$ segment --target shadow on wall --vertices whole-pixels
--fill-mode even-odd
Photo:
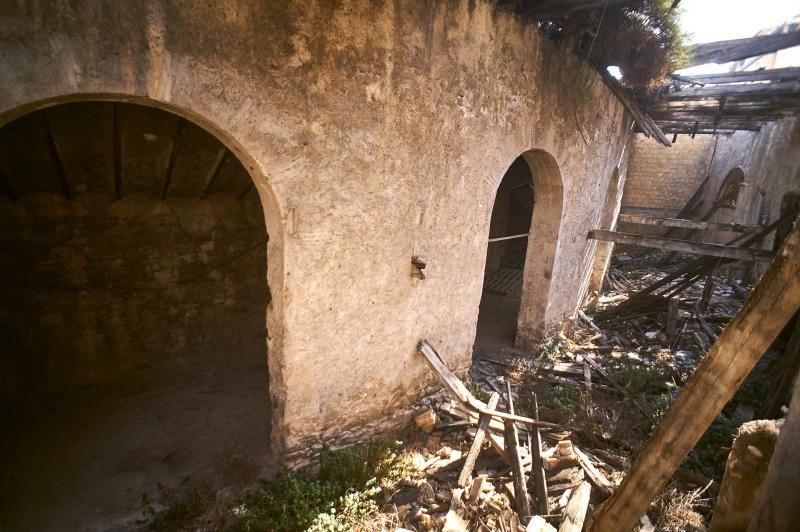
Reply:
[[[269,298],[266,268],[267,237],[261,205],[249,175],[237,158],[204,129],[167,111],[138,105],[106,102],[79,102],[33,112],[0,127],[0,224],[4,229],[0,235],[0,341],[4,347],[0,365],[0,395],[7,425],[1,443],[5,456],[13,456],[0,501],[0,523],[12,529],[66,529],[101,528],[139,518],[142,495],[157,498],[157,482],[170,487],[186,482],[222,486],[250,484],[270,469],[270,404],[268,390],[265,314]]]

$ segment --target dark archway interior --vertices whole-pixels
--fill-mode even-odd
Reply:
[[[524,237],[495,241],[490,241],[495,238],[527,234],[530,230],[534,203],[533,178],[528,164],[521,155],[510,166],[499,185],[492,212],[484,278],[484,284],[479,313],[474,355],[488,354],[505,347],[513,347],[521,298],[522,285],[528,238]]]
[[[269,463],[270,424],[265,317],[269,296],[266,278],[266,232],[261,204],[250,177],[236,157],[204,129],[167,111],[138,105],[106,102],[80,102],[33,112],[0,128],[0,363],[0,397],[4,422],[0,444],[6,460],[0,493],[0,525],[11,530],[67,530],[106,529],[141,518],[142,494],[157,500],[157,486],[198,485],[217,487],[250,484],[265,473]]]

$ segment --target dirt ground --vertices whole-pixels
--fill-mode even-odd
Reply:
[[[477,330],[473,353],[473,359],[477,359],[486,354],[492,354],[508,348],[513,348],[520,302],[519,295],[503,295],[488,291],[484,291],[481,300]]]
[[[266,366],[263,353],[236,353],[228,352],[194,358],[101,388],[85,389],[54,405],[45,413],[20,415],[0,440],[2,456],[6,457],[0,500],[0,529],[54,531],[132,530],[142,517],[143,493],[156,509],[160,486],[187,490],[202,486],[213,489],[244,487],[267,475],[273,468],[268,451],[270,418]]]

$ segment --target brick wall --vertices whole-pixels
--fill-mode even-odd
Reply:
[[[663,210],[675,214],[680,210],[702,182],[707,173],[715,141],[712,135],[698,135],[693,139],[687,135],[679,136],[676,143],[670,148],[663,146],[639,133],[635,138],[622,203],[623,207],[629,208]]]

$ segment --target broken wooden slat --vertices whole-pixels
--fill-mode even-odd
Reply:
[[[759,261],[770,262],[774,256],[773,251],[698,242],[614,231],[600,230],[590,230],[587,238],[651,248],[676,251],[699,255],[710,256],[754,262]]]
[[[766,69],[751,71],[723,72],[725,73],[693,75],[689,76],[693,81],[710,84],[739,83],[743,82],[764,81],[783,81],[800,79],[800,68],[796,67],[790,67],[786,68]]]
[[[464,466],[458,480],[458,486],[464,488],[469,481],[477,459],[484,441],[485,435],[491,421],[491,416],[485,414],[481,414],[479,420],[478,428],[465,461]],[[496,408],[500,397],[498,393],[493,392],[487,404],[487,408],[491,410]]]
[[[536,499],[536,509],[538,514],[548,514],[549,510],[547,494],[547,483],[541,454],[542,448],[542,443],[541,430],[536,427],[533,432],[533,439],[531,451],[531,457],[532,475],[534,479],[534,483]],[[538,401],[535,393],[533,394],[534,404],[534,416],[538,421],[539,417]]]
[[[591,485],[587,482],[583,482],[573,493],[568,502],[564,514],[564,518],[557,532],[579,532],[582,530],[591,495]]]
[[[735,316],[700,363],[677,399],[669,409],[615,494],[603,507],[594,522],[592,530],[599,531],[630,530],[717,416],[790,318],[800,306],[800,228],[795,228],[786,240],[771,266]]]
[[[519,517],[521,522],[525,522],[530,515],[530,509],[526,484],[525,471],[519,453],[519,438],[517,428],[515,424],[512,420],[505,420],[505,437],[506,451],[511,463],[513,478],[515,509]],[[507,388],[507,401],[509,413],[513,414],[514,412],[510,382],[506,380]]]
[[[612,495],[615,487],[594,465],[585,453],[578,448],[577,446],[573,445],[573,450],[578,459],[578,462],[591,482],[602,492],[606,495]]]
[[[620,213],[618,217],[618,222],[665,227],[670,227],[701,230],[707,230],[726,231],[744,233],[758,229],[758,227],[733,223],[724,223],[700,222],[676,218],[664,218],[627,214]]]
[[[653,119],[641,109],[636,101],[617,80],[608,72],[607,68],[601,66],[596,68],[604,82],[632,116],[635,122],[646,136],[653,137],[660,143],[665,146],[670,147],[671,143]]]
[[[421,340],[418,348],[419,352],[424,356],[427,362],[448,388],[460,401],[467,404],[479,413],[482,413],[505,420],[509,420],[525,424],[531,426],[537,426],[542,428],[563,429],[564,427],[558,424],[541,421],[537,421],[527,417],[501,412],[496,410],[488,409],[484,403],[475,398],[458,377],[447,368],[431,345],[427,341]]]

